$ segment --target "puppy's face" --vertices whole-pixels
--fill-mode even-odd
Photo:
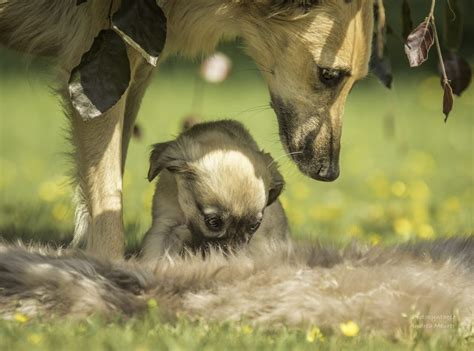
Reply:
[[[188,224],[193,234],[193,246],[200,246],[204,244],[215,243],[225,246],[237,246],[249,242],[253,234],[257,231],[263,218],[264,211],[269,202],[271,182],[269,182],[271,174],[259,174],[259,166],[254,164],[259,161],[237,150],[217,150],[206,154],[200,158],[188,163],[188,167],[192,169],[193,177],[182,176],[177,178],[178,182],[179,202],[184,213]]]
[[[197,249],[205,248],[216,245],[226,249],[232,249],[249,242],[254,234],[258,229],[263,219],[265,208],[276,200],[283,188],[283,179],[274,166],[270,156],[261,152],[233,149],[218,149],[206,152],[194,158],[182,154],[183,146],[176,147],[176,142],[172,142],[162,151],[156,151],[155,159],[167,160],[163,167],[174,174],[178,189],[178,200],[185,217],[186,223],[192,234],[192,240],[189,244],[192,248]],[[196,152],[200,148],[193,143],[192,151]],[[152,152],[151,170],[155,163]],[[161,146],[154,149],[159,150]]]

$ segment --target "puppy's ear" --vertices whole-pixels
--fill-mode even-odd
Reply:
[[[150,157],[149,161],[150,165],[148,173],[148,180],[151,182],[164,168],[173,173],[180,172],[186,173],[190,171],[187,165],[187,161],[182,149],[178,146],[176,141],[169,141],[169,142],[154,144]]]
[[[280,195],[283,190],[285,183],[282,176],[280,175],[278,171],[277,172],[280,177],[279,179],[274,179],[271,186],[269,190],[267,205],[268,206],[269,206],[274,202],[275,202]]]
[[[271,205],[280,195],[284,188],[285,182],[283,177],[278,170],[278,166],[270,155],[266,154],[267,158],[271,161],[268,165],[271,175],[271,182],[270,182],[267,206]]]

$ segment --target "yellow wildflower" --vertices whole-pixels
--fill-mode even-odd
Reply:
[[[21,313],[17,312],[19,313],[15,313],[14,318],[16,321],[22,323],[26,323],[29,319],[25,314]]]
[[[372,233],[369,237],[370,243],[373,245],[371,246],[375,246],[379,244],[381,239],[380,235],[375,233]]]
[[[427,184],[423,181],[421,180],[417,180],[410,184],[410,188],[409,191],[411,198],[417,201],[426,202],[429,198],[431,193],[430,189]]]
[[[342,332],[345,336],[352,337],[356,336],[358,335],[360,330],[358,325],[354,322],[350,320],[346,323],[340,323],[340,328]]]
[[[362,228],[358,225],[354,224],[349,228],[348,233],[351,237],[355,237],[360,236],[364,233],[363,232]]]
[[[396,196],[397,197],[402,197],[406,192],[406,184],[400,181],[397,181],[393,183],[391,187],[392,194]]]
[[[158,307],[158,304],[156,300],[157,299],[151,298],[147,301],[147,305],[149,309],[154,309]]]
[[[35,333],[31,333],[27,338],[27,339],[31,344],[36,345],[37,345],[41,343],[43,339],[43,336],[41,334]]]
[[[312,343],[316,341],[323,342],[324,342],[324,336],[320,330],[317,326],[314,326],[308,330],[306,334],[306,338],[307,342]]]
[[[241,327],[241,332],[244,334],[248,335],[252,333],[253,332],[253,328],[249,325],[245,325]]]
[[[434,237],[434,232],[433,227],[427,224],[424,224],[420,226],[418,230],[418,236],[423,239],[430,239]]]
[[[412,225],[412,223],[406,218],[399,218],[394,221],[393,225],[396,232],[398,234],[407,239],[408,239],[413,230]]]

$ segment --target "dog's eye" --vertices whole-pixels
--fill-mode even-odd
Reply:
[[[219,231],[221,230],[223,226],[223,222],[222,219],[216,216],[206,216],[205,219],[206,226],[212,231]]]
[[[319,77],[321,82],[327,86],[329,87],[333,87],[339,84],[346,74],[347,73],[341,70],[324,68],[320,68],[319,73]]]
[[[261,224],[261,220],[259,220],[253,224],[249,227],[249,231],[252,233],[256,232],[260,225]]]

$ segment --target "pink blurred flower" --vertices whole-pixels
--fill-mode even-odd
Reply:
[[[224,81],[229,75],[231,70],[232,62],[224,53],[217,52],[212,55],[204,60],[201,65],[200,73],[204,80],[211,83],[220,83]]]

